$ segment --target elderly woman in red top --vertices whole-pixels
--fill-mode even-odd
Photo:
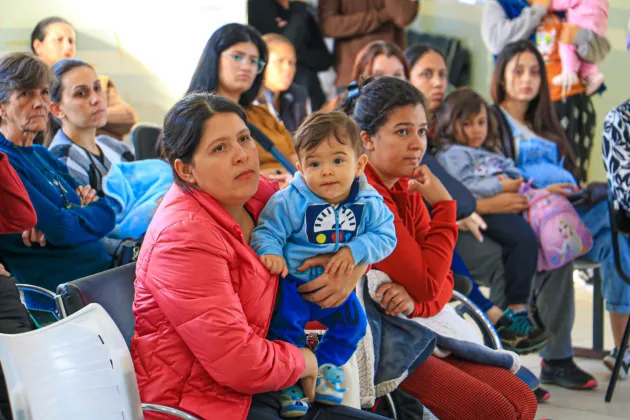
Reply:
[[[450,265],[457,236],[456,205],[442,184],[425,165],[420,165],[427,146],[427,121],[423,95],[408,82],[392,77],[382,77],[366,83],[354,96],[355,100],[345,104],[344,111],[358,121],[369,162],[365,171],[369,183],[380,192],[393,214],[398,243],[393,253],[374,268],[386,273],[394,282],[382,284],[375,295],[382,298],[381,305],[392,317],[402,313],[410,317],[430,317],[439,313],[452,297],[453,281]],[[508,371],[491,366],[475,364],[452,356],[442,359],[431,356],[400,385],[402,390],[415,396],[442,420],[471,418],[478,419],[533,419],[537,409],[536,399],[526,384]],[[422,199],[431,205],[433,211],[430,215]]]
[[[243,110],[227,99],[207,93],[193,93],[178,102],[166,115],[164,127],[164,150],[173,169],[176,182],[163,199],[150,225],[137,263],[134,306],[135,332],[131,347],[142,400],[165,404],[189,411],[204,419],[279,419],[280,395],[277,391],[299,382],[308,397],[313,398],[318,361],[310,350],[282,342],[265,339],[272,313],[279,279],[267,271],[249,245],[251,233],[264,206],[279,186],[261,177],[256,145],[250,135]],[[347,298],[367,268],[359,265],[348,279],[340,283],[324,275],[307,284],[306,290],[319,289],[304,297],[324,307]],[[382,417],[341,406],[333,407],[314,406],[303,419],[378,419]],[[304,264],[322,265],[321,260]]]

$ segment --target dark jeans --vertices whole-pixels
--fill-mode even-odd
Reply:
[[[505,292],[507,305],[522,304],[528,304],[536,271],[538,252],[538,240],[532,228],[520,214],[494,214],[482,216],[488,225],[484,235],[501,245],[503,251],[502,256],[506,286]]]
[[[306,420],[341,420],[345,419],[368,420],[382,420],[386,419],[385,417],[343,406],[333,406],[335,407],[320,405],[316,404],[310,408],[307,414],[299,419]],[[281,418],[279,414],[281,406],[280,392],[269,392],[267,393],[254,395],[252,401],[251,407],[246,420],[280,420]]]
[[[454,275],[454,279],[457,283],[457,276],[459,275],[471,279],[472,289],[467,293],[467,297],[484,313],[491,309],[494,305],[494,303],[483,295],[479,289],[479,287],[473,278],[457,250],[454,250],[452,260],[451,269]]]
[[[30,318],[28,313],[20,300],[18,291],[15,285],[14,279],[0,276],[0,333],[5,334],[14,334],[21,333],[33,330],[34,326]],[[8,420],[12,418],[5,381],[0,368],[0,420],[4,419],[5,416]]]

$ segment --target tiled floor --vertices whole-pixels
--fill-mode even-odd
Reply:
[[[547,389],[551,392],[551,399],[539,406],[537,417],[539,419],[546,418],[556,420],[571,420],[630,419],[630,379],[623,381],[618,381],[612,403],[605,403],[604,397],[610,376],[610,372],[600,361],[583,359],[579,359],[577,364],[595,376],[599,383],[599,387],[595,390],[589,391],[571,391],[549,385]],[[585,347],[590,347],[591,343],[592,312],[592,292],[585,288],[581,282],[576,281],[576,318],[573,330],[574,345]],[[535,355],[530,355],[523,358],[523,363],[533,371],[538,374],[540,370],[540,358]],[[609,349],[613,346],[607,317],[606,326],[605,347]]]

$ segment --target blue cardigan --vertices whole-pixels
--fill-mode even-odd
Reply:
[[[78,185],[69,174],[66,166],[53,157],[51,153],[44,147],[37,145],[30,147],[19,147],[10,142],[0,132],[0,151],[4,152],[25,186],[37,215],[38,221],[36,227],[45,235],[47,243],[45,247],[34,245],[29,248],[24,245],[20,234],[0,235],[0,256],[18,282],[37,285],[54,291],[58,284],[76,279],[105,270],[112,261],[100,241],[110,231],[114,228],[115,216],[106,199],[101,199],[84,207],[80,206],[80,199],[75,191]]]

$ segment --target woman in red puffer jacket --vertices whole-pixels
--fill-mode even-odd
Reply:
[[[307,396],[313,396],[318,363],[311,351],[283,342],[265,340],[273,309],[278,283],[278,276],[270,275],[248,244],[259,214],[279,185],[260,177],[256,145],[250,135],[242,109],[226,99],[206,93],[193,93],[176,104],[165,117],[164,149],[173,168],[176,182],[163,199],[150,225],[137,263],[134,306],[135,332],[131,348],[142,400],[184,409],[206,419],[279,419],[280,395],[278,391],[299,381]],[[320,289],[307,298],[321,305],[324,300],[332,296],[334,302],[348,296],[365,271],[365,266],[357,266],[350,279],[345,281],[329,280],[326,275],[312,281],[308,286]],[[381,417],[344,407],[321,407],[313,406],[303,419],[381,419]],[[321,266],[321,258],[310,263]]]

